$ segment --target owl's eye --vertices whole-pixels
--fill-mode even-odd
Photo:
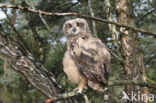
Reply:
[[[80,28],[80,23],[77,23],[77,27]]]
[[[70,24],[69,23],[68,28],[72,28],[72,25]]]

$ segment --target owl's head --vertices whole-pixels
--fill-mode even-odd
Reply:
[[[89,35],[90,33],[89,28],[87,23],[84,19],[78,18],[77,19],[69,20],[66,21],[63,27],[63,31],[66,36],[70,36],[83,35]]]

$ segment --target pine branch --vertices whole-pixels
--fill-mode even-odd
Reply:
[[[142,81],[138,81],[128,80],[118,80],[114,81],[109,81],[108,86],[109,87],[115,86],[128,85],[137,85],[143,87],[153,88],[156,89],[156,84],[155,83],[151,83]]]
[[[72,12],[64,13],[55,13],[47,12],[39,10],[32,9],[27,7],[18,6],[14,5],[4,4],[0,3],[0,8],[10,8],[17,9],[33,13],[36,13],[41,15],[54,16],[74,16],[82,18],[91,19],[97,21],[103,22],[106,23],[113,24],[119,27],[124,27],[128,29],[131,29],[135,31],[140,32],[144,34],[149,34],[154,36],[155,37],[156,37],[156,33],[155,32],[151,32],[146,30],[141,29],[127,25],[122,24],[111,21],[109,21],[105,19],[94,17],[93,17],[86,15],[81,14]]]
[[[152,60],[156,59],[156,55],[154,56],[153,56],[147,60],[144,64],[145,66],[151,62]]]
[[[137,24],[139,24],[140,20],[141,21],[150,14],[156,11],[156,8],[154,8],[154,9],[148,12],[141,17],[136,23]]]
[[[156,89],[156,84],[147,82],[139,81],[125,80],[117,80],[115,81],[109,81],[108,86],[109,87],[115,86],[130,85],[137,85],[143,87],[147,87],[151,88]],[[84,94],[86,91],[82,91],[84,92],[80,94],[80,93],[72,91],[73,92],[70,92],[58,95],[54,97],[43,102],[44,103],[52,103],[58,101],[67,99],[77,96]]]

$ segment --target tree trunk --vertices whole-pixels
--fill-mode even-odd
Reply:
[[[90,11],[91,17],[94,17],[95,15],[92,8],[92,0],[88,0],[88,6]],[[93,34],[95,37],[98,37],[96,28],[96,24],[94,20],[92,20],[92,24]]]
[[[143,60],[142,55],[139,49],[138,37],[136,32],[132,31],[132,30],[121,27],[120,29],[121,39],[123,54],[124,64],[124,68],[126,75],[126,79],[129,80],[137,80],[146,81],[146,77],[144,69]],[[132,5],[132,1],[130,0],[119,0],[116,4],[117,9],[118,13],[118,23],[119,23],[132,26],[135,27],[135,22],[133,10]],[[130,95],[130,98],[132,93],[132,92],[138,94],[148,94],[148,89],[143,87],[127,85],[125,89],[126,93]],[[143,100],[139,100],[127,101],[129,103],[147,103],[145,96]]]
[[[109,26],[109,31],[110,31],[113,43],[114,46],[118,47],[119,42],[118,39],[119,41],[116,27],[116,25],[108,24]],[[112,19],[114,18],[112,13],[111,10],[111,4],[110,0],[105,0],[106,8],[106,10],[107,20],[111,21],[115,21]]]

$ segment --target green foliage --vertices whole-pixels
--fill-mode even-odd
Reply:
[[[42,95],[28,83],[25,79],[15,72],[9,69],[2,75],[4,76],[1,76],[0,83],[1,88],[0,93],[1,91],[0,97],[2,97],[2,100],[6,102],[7,103],[37,103],[43,99],[44,99],[44,96],[40,96]]]

